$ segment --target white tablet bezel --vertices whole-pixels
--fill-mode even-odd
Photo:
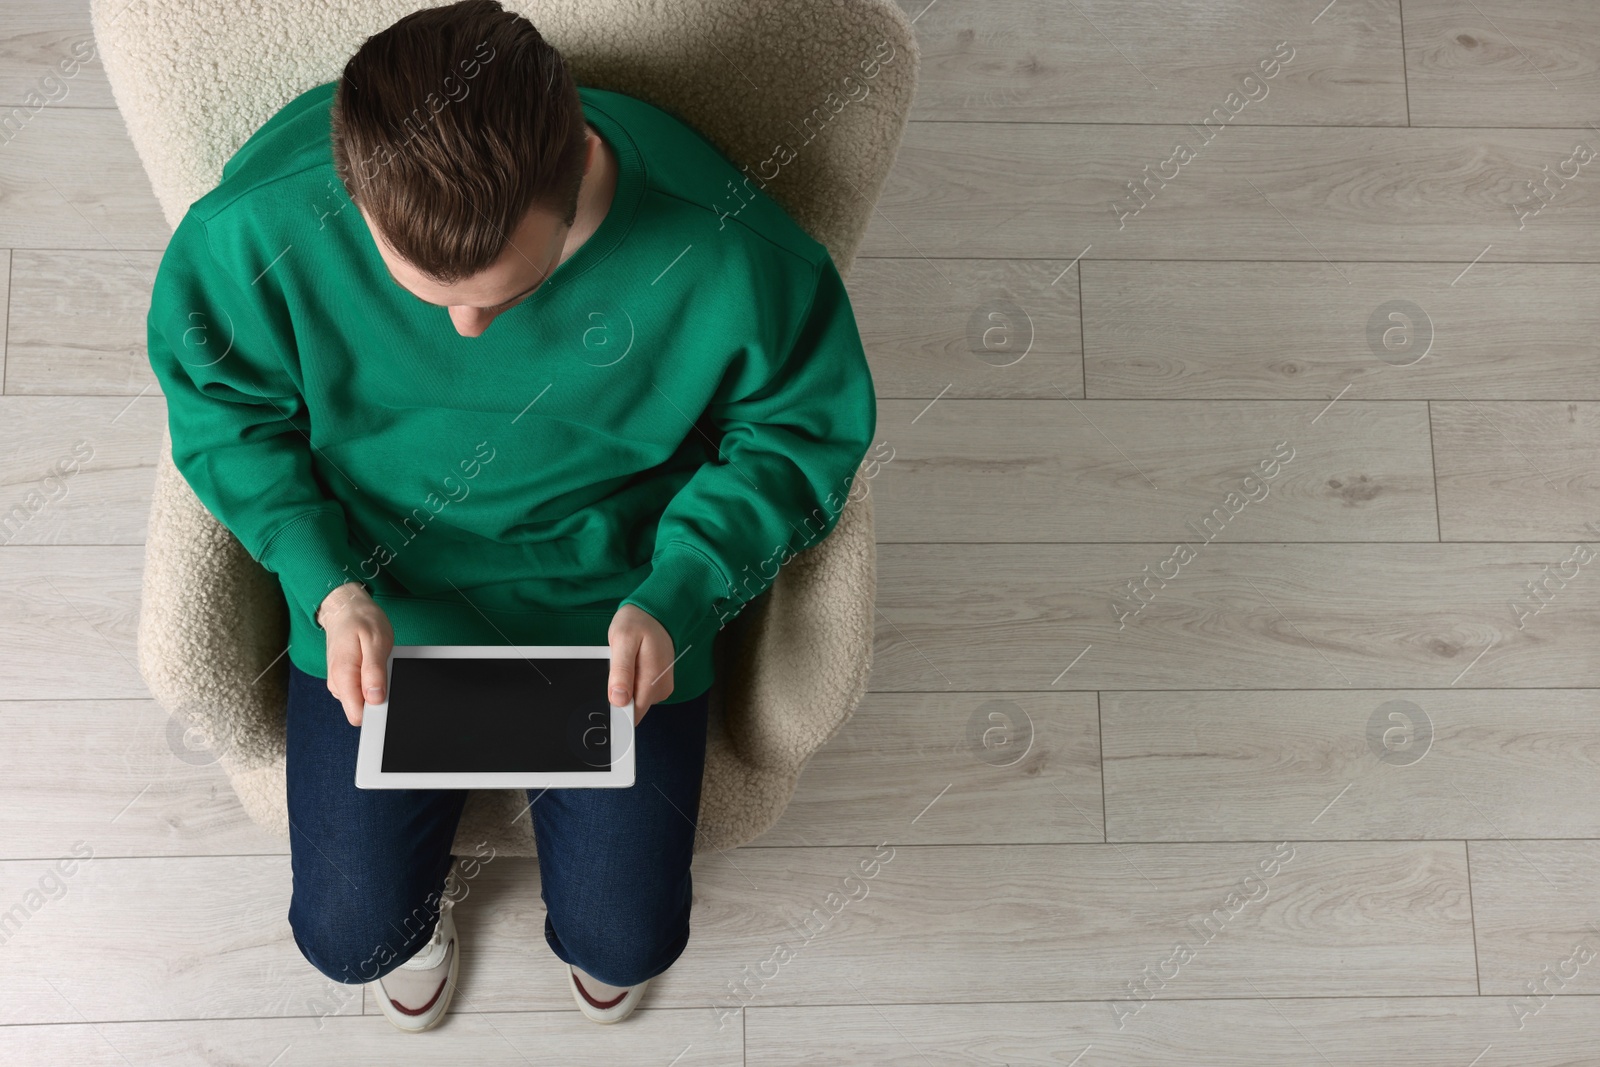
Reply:
[[[620,753],[606,770],[579,772],[384,772],[381,768],[388,702],[364,705],[355,775],[357,789],[405,788],[432,789],[520,788],[623,788],[633,786],[635,777],[633,701],[621,707],[610,705],[612,753]],[[608,645],[561,646],[463,645],[395,645],[385,665],[386,685],[392,682],[392,669],[395,658],[511,658],[532,660],[582,658],[611,659]]]

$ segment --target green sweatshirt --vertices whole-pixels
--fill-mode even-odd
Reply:
[[[673,703],[700,695],[711,684],[713,638],[794,556],[832,531],[875,430],[874,388],[846,291],[827,251],[697,132],[665,111],[617,92],[581,88],[585,116],[615,151],[620,165],[613,201],[600,227],[529,296],[498,316],[480,338],[459,336],[444,309],[421,300],[395,282],[331,165],[331,82],[298,95],[254,134],[225,165],[220,185],[192,205],[173,234],[157,272],[148,321],[148,357],[166,397],[174,462],[200,500],[281,583],[290,611],[290,660],[304,671],[326,677],[326,635],[313,616],[329,590],[360,580],[391,619],[397,644],[603,644],[618,606],[633,603],[661,622],[675,643]]]

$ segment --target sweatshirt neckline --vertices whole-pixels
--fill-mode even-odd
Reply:
[[[502,315],[509,315],[524,307],[543,303],[542,295],[583,274],[609,255],[623,240],[632,227],[645,185],[645,168],[641,153],[628,132],[600,107],[589,88],[580,86],[579,91],[586,121],[595,127],[617,155],[617,176],[610,206],[596,230],[574,253],[552,270],[548,278],[528,297]]]

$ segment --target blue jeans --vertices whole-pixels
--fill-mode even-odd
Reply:
[[[312,966],[337,983],[363,983],[385,975],[414,954],[431,936],[453,858],[450,851],[467,795],[465,790],[357,790],[354,773],[360,729],[352,725],[322,679],[291,665],[287,714],[286,778],[293,886],[288,918],[296,943]],[[666,970],[688,945],[692,888],[691,867],[705,755],[707,694],[678,703],[653,705],[635,731],[636,781],[632,787],[528,790],[545,912],[544,936],[557,957],[608,985],[633,986]]]

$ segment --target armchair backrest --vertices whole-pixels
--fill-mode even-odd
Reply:
[[[883,0],[665,0],[544,0],[504,5],[527,16],[573,65],[579,83],[624,92],[669,110],[692,125],[776,199],[807,232],[828,247],[841,274],[847,273],[898,147],[915,85],[915,42],[904,14]],[[368,0],[352,5],[223,0],[92,0],[90,12],[112,90],[169,224],[175,228],[190,205],[217,184],[225,161],[268,118],[298,93],[336,78],[364,39],[425,5],[406,0]]]

